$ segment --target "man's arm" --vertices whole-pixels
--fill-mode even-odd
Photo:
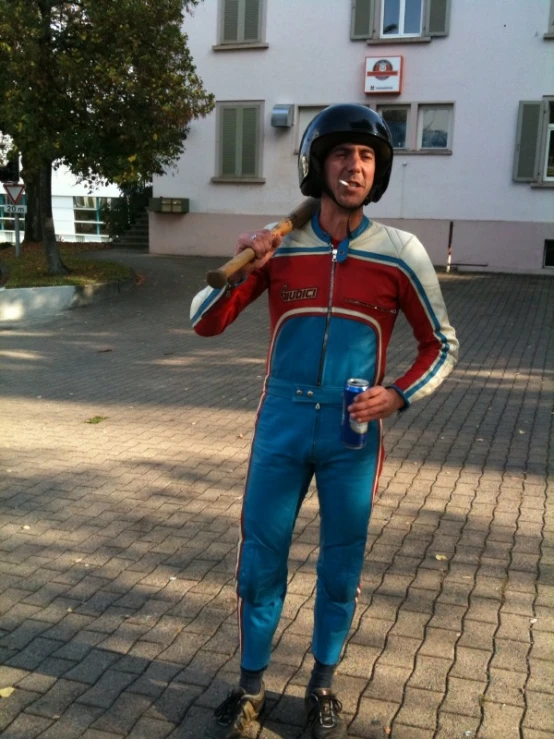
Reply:
[[[449,320],[437,277],[429,256],[417,238],[412,237],[401,248],[399,305],[407,317],[418,343],[417,357],[411,367],[389,387],[377,386],[357,395],[349,411],[358,422],[365,422],[385,418],[397,411],[407,409],[411,403],[424,397],[434,391],[452,371],[457,361],[458,341]]]
[[[205,288],[196,295],[191,303],[190,318],[195,332],[203,336],[212,336],[222,333],[250,303],[254,301],[268,286],[269,277],[266,266],[274,251],[281,242],[281,236],[273,236],[265,229],[254,233],[242,234],[239,238],[235,253],[236,255],[248,247],[254,249],[257,257],[233,277],[229,285],[221,289]]]
[[[435,391],[452,371],[457,361],[459,344],[454,330],[449,321],[447,312],[436,273],[427,252],[416,237],[412,237],[403,247],[401,254],[402,263],[400,293],[400,306],[411,326],[418,344],[417,357],[407,372],[393,382],[392,387],[401,394],[407,406]]]

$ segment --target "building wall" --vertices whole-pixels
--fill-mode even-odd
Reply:
[[[108,235],[86,234],[76,233],[74,197],[82,196],[103,197],[119,197],[119,189],[114,185],[105,185],[92,191],[86,184],[79,182],[66,168],[62,167],[52,172],[52,207],[55,232],[57,238],[67,242],[87,242],[108,241]],[[3,229],[0,225],[0,241],[15,243],[15,232],[8,227]],[[21,238],[23,238],[24,224],[20,219]],[[3,188],[0,186],[0,194],[3,194]],[[14,219],[9,219],[10,224]]]
[[[300,199],[295,161],[299,137],[298,124],[287,130],[270,127],[271,109],[276,103],[317,106],[340,102],[381,103],[454,103],[453,154],[397,154],[391,184],[382,201],[367,208],[367,215],[415,232],[424,242],[436,264],[446,264],[449,226],[453,222],[452,261],[488,266],[484,269],[541,271],[545,238],[554,238],[554,190],[511,181],[519,100],[539,100],[545,95],[554,95],[554,41],[542,38],[548,27],[550,0],[503,0],[502,4],[457,0],[452,2],[449,36],[426,43],[373,45],[350,39],[351,0],[267,0],[265,39],[269,46],[264,50],[214,51],[211,47],[217,43],[218,1],[203,2],[184,22],[190,48],[204,85],[221,101],[264,101],[263,184],[216,184],[210,181],[216,169],[216,114],[192,123],[185,152],[174,170],[154,181],[154,196],[189,197],[191,213],[183,216],[151,214],[151,251],[159,253],[230,255],[239,230],[272,221],[293,208]],[[402,94],[390,98],[363,94],[365,56],[398,55],[404,56],[404,82]]]
[[[119,191],[117,186],[110,184],[102,186],[92,190],[84,183],[80,183],[64,166],[53,171],[52,180],[52,205],[55,231],[57,237],[69,242],[74,241],[92,241],[107,240],[107,238],[91,234],[76,234],[73,197],[81,196],[104,197],[119,197]]]

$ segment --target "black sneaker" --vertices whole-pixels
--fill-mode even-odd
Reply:
[[[313,739],[347,739],[347,730],[343,718],[339,715],[342,711],[342,704],[331,689],[325,688],[318,688],[306,693],[305,700],[305,707],[309,723],[312,727],[312,735]]]
[[[256,695],[248,695],[244,689],[240,688],[233,689],[225,700],[216,708],[211,722],[207,730],[206,739],[237,739],[244,736],[247,729],[259,716],[264,708],[265,700],[265,688],[263,682],[260,693]]]

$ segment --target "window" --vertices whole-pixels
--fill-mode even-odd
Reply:
[[[90,235],[108,235],[107,227],[102,218],[102,206],[111,200],[106,198],[87,196],[77,196],[73,198],[73,205],[75,234]]]
[[[0,193],[0,243],[8,241],[12,241],[10,234],[4,232],[15,232],[15,220],[13,216],[5,215],[4,210],[4,205],[10,204],[6,195]],[[22,234],[25,228],[25,215],[19,215],[19,227]],[[21,205],[26,205],[26,196],[24,194],[17,203]]]
[[[452,103],[421,103],[413,102],[404,104],[385,104],[377,105],[376,109],[386,122],[391,134],[394,150],[401,150],[403,154],[451,154],[454,107]]]
[[[383,0],[381,31],[381,37],[404,36],[417,36],[421,35],[422,25],[422,10],[423,0]]]
[[[408,148],[408,123],[410,115],[410,107],[405,105],[403,106],[378,106],[377,111],[386,122],[390,130],[394,149],[404,149]]]
[[[262,42],[262,28],[263,0],[220,0],[220,24],[219,41],[220,45],[231,44],[254,44]]]
[[[520,101],[519,107],[513,176],[513,180],[517,182],[526,182],[554,186],[554,98],[545,98],[539,101]]]
[[[352,0],[351,40],[367,40],[372,43],[386,43],[393,39],[398,42],[419,40],[430,41],[433,37],[449,35],[450,0]]]
[[[298,124],[298,133],[296,151],[299,150],[303,135],[307,127],[314,117],[326,107],[322,105],[323,106],[302,106],[298,108],[298,118],[297,116]]]
[[[218,140],[217,173],[215,180],[260,180],[261,174],[262,102],[242,102],[240,103],[221,103],[217,104],[218,128]]]
[[[417,149],[450,149],[450,136],[452,106],[440,105],[420,105],[418,113],[418,132]]]

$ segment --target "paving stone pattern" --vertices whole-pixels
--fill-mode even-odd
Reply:
[[[238,664],[233,573],[242,491],[269,332],[264,298],[221,337],[205,340],[194,335],[187,320],[191,297],[203,284],[204,272],[219,262],[200,258],[163,258],[130,252],[124,256],[146,279],[134,293],[91,307],[0,331],[0,686],[16,689],[0,702],[0,734],[5,738],[83,739],[196,739],[236,676]],[[455,374],[436,395],[386,423],[388,456],[370,529],[361,598],[336,681],[352,736],[361,739],[388,735],[396,739],[554,739],[554,516],[547,497],[553,493],[554,280],[548,277],[441,274],[443,291],[463,348]],[[251,737],[292,739],[305,735],[301,700],[311,666],[310,643],[318,537],[317,497],[313,489],[300,512],[291,551],[289,592],[267,679],[269,710]],[[409,363],[415,348],[407,323],[400,318],[389,354],[389,378]]]

